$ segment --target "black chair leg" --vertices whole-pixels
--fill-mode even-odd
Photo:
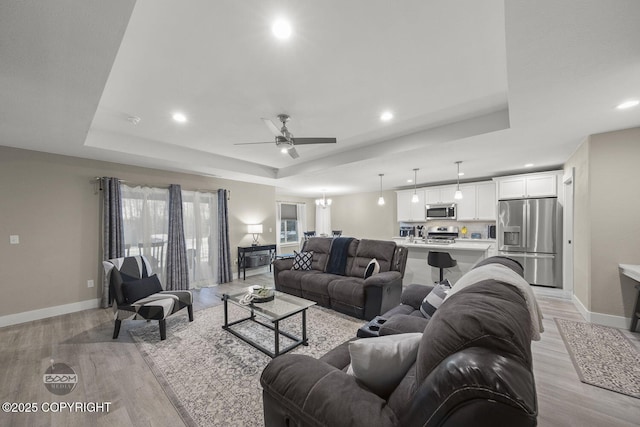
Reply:
[[[188,311],[189,321],[192,322],[194,318],[193,315],[193,307],[192,305],[188,305],[187,307]]]
[[[161,340],[165,340],[166,338],[166,320],[164,319],[160,320],[159,321],[160,334]]]
[[[113,337],[113,339],[117,339],[119,334],[121,324],[121,320],[117,319],[116,318],[115,323]]]

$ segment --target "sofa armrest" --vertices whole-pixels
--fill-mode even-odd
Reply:
[[[285,259],[276,259],[273,263],[274,271],[280,272],[278,271],[288,270],[292,269],[293,265],[293,258],[287,258]]]
[[[402,292],[402,276],[400,272],[394,271],[388,271],[373,275],[365,280],[363,285],[365,294],[365,302],[364,319],[370,320],[379,315],[386,312],[400,303],[400,296]]]
[[[442,360],[420,384],[409,407],[401,416],[401,425],[441,426],[452,427],[464,425],[501,427],[518,426],[527,427],[536,425],[537,411],[537,399],[533,373],[524,362],[512,355],[501,354],[489,348],[474,347],[461,350]]]
[[[412,306],[414,309],[419,310],[422,302],[425,297],[430,293],[434,286],[429,285],[411,284],[406,287],[402,293],[401,298],[401,303]]]
[[[301,426],[320,425],[331,426],[346,425],[358,427],[398,425],[398,419],[385,400],[361,387],[354,377],[321,361],[305,355],[287,354],[273,359],[262,372],[260,381],[263,388],[263,400],[266,427],[292,425]]]
[[[375,286],[381,287],[397,281],[400,279],[400,284],[401,282],[402,276],[400,272],[394,271],[388,271],[376,274],[375,274],[364,280],[364,287]]]
[[[395,314],[390,318],[380,327],[379,334],[381,336],[408,333],[423,333],[429,320],[423,317],[400,314]]]

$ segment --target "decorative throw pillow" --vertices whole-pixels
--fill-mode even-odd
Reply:
[[[443,302],[445,298],[450,287],[448,280],[440,283],[435,286],[432,290],[423,300],[420,307],[420,311],[425,318],[430,319]]]
[[[373,258],[368,264],[365,270],[364,277],[366,279],[371,276],[380,272],[380,266],[379,264],[375,258]]]
[[[145,298],[153,294],[163,291],[163,290],[157,275],[153,275],[145,278],[123,282],[122,287],[123,293],[126,300],[129,304],[131,304],[143,298]]]
[[[354,376],[368,388],[382,398],[388,397],[401,381],[416,359],[419,345],[422,337],[422,333],[408,333],[361,339],[349,343],[349,349],[351,360],[351,364],[346,373]]]
[[[295,270],[311,270],[313,257],[313,251],[303,252],[297,253],[299,252],[294,251],[294,259],[292,269]]]

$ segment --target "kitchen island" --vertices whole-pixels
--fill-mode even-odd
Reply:
[[[495,240],[487,239],[483,240],[477,239],[456,239],[455,243],[445,244],[424,243],[421,239],[411,242],[404,238],[394,238],[397,244],[408,248],[408,255],[403,282],[404,286],[414,283],[421,284],[432,284],[439,280],[439,269],[426,264],[429,251],[448,252],[457,263],[455,267],[445,269],[444,276],[453,284],[479,261],[495,254]]]

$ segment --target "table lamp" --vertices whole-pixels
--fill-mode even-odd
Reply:
[[[253,241],[252,246],[257,246],[259,243],[259,235],[263,233],[263,228],[262,224],[249,224],[248,227],[248,233],[253,235]]]

